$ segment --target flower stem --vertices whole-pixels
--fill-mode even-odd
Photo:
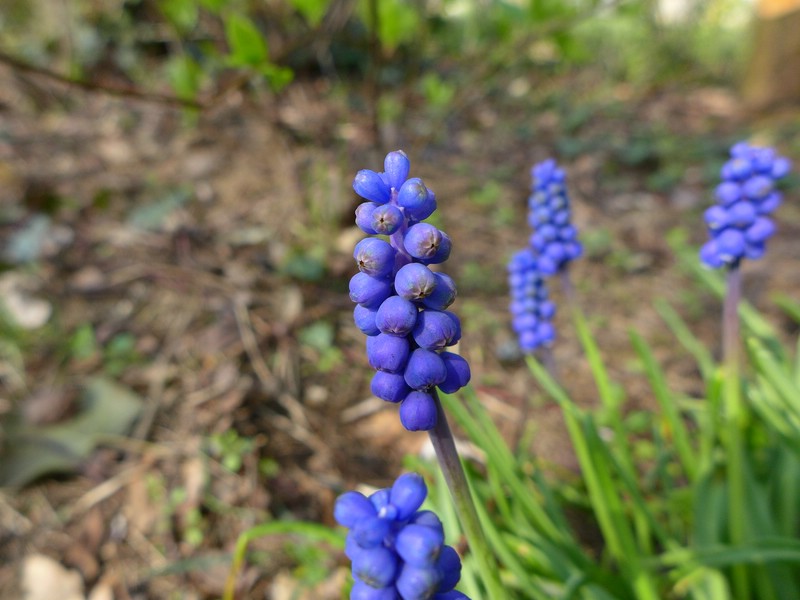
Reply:
[[[470,548],[476,559],[487,591],[486,598],[504,598],[506,593],[497,576],[498,568],[483,534],[468,482],[456,448],[454,439],[437,392],[434,390],[432,395],[437,408],[437,424],[429,433],[439,464],[452,497]]]
[[[559,271],[559,278],[561,282],[561,286],[568,303],[572,310],[578,310],[579,308],[575,288],[569,275],[568,266],[570,265],[564,265]]]
[[[734,265],[728,270],[726,295],[724,299],[722,329],[724,422],[726,431],[725,439],[729,492],[728,531],[731,545],[735,547],[744,543],[746,536],[746,517],[744,504],[746,495],[744,443],[744,427],[746,420],[745,408],[742,402],[739,374],[739,364],[740,324],[738,310],[741,297],[741,272],[738,265]],[[749,598],[749,587],[747,567],[743,564],[733,565],[733,579],[735,598]]]

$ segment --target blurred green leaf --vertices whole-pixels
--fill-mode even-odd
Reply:
[[[50,218],[45,215],[40,214],[33,217],[20,229],[13,233],[8,240],[5,250],[7,257],[14,263],[20,263],[33,262],[39,258],[50,230],[51,222]]]
[[[273,91],[279,91],[282,89],[292,81],[294,77],[294,73],[292,69],[275,65],[271,63],[265,63],[257,69],[264,75]]]
[[[74,332],[69,341],[69,352],[72,358],[79,360],[84,360],[89,358],[97,352],[98,348],[94,330],[90,323],[85,323]]]
[[[138,206],[132,210],[127,219],[128,224],[142,229],[153,230],[160,228],[163,224],[166,218],[175,210],[187,202],[191,197],[191,191],[185,187],[181,187],[167,191],[152,203]]]
[[[197,24],[199,12],[198,9],[198,4],[196,0],[160,0],[158,6],[164,15],[175,27],[180,32],[190,32]]]
[[[281,271],[288,276],[301,280],[308,281],[320,281],[325,273],[325,265],[324,261],[307,254],[294,253],[287,258],[282,266]]]
[[[329,4],[328,0],[289,0],[290,4],[302,15],[311,26],[316,27],[322,20],[327,10]]]
[[[234,66],[259,66],[268,60],[268,49],[266,41],[257,26],[245,15],[238,13],[232,13],[225,20],[226,39],[230,50],[229,63]]]
[[[0,486],[21,487],[43,476],[55,473],[67,473],[75,471],[106,436],[118,436],[126,434],[141,410],[142,399],[129,389],[109,379],[98,377],[88,381],[80,398],[80,410],[76,416],[62,423],[45,427],[29,427],[20,422],[12,423],[6,428],[7,437],[0,464]]]
[[[302,329],[299,334],[299,338],[302,343],[311,347],[319,351],[324,351],[328,349],[332,346],[334,339],[334,329],[332,325],[325,321],[318,321]]]
[[[228,0],[199,0],[199,3],[204,7],[213,13],[217,13],[227,4]]]
[[[202,69],[193,59],[185,55],[174,56],[167,64],[166,67],[167,74],[171,85],[178,97],[188,100],[196,98],[202,77]]]

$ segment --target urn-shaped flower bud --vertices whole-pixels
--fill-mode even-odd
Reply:
[[[353,187],[358,195],[367,200],[382,204],[388,202],[390,198],[390,189],[379,174],[373,171],[364,169],[359,171],[356,175],[353,182]]]
[[[451,277],[443,273],[438,272],[434,272],[435,283],[434,288],[430,295],[422,299],[422,304],[427,308],[443,311],[453,303],[457,296],[457,291],[455,283]]]
[[[417,473],[410,472],[403,474],[398,477],[390,488],[389,499],[390,503],[397,509],[397,520],[403,520],[409,519],[421,506],[427,494],[427,487],[423,478]]]
[[[447,372],[444,363],[439,355],[435,352],[421,348],[417,348],[412,352],[405,369],[404,376],[407,384],[413,389],[423,391],[440,384],[447,378]]]
[[[432,271],[426,266],[419,263],[409,263],[397,271],[394,284],[398,295],[410,300],[422,300],[430,295],[434,290],[437,281]]]
[[[386,278],[391,274],[394,268],[396,250],[387,242],[381,239],[375,238],[366,238],[357,243],[354,249],[354,257],[360,271],[375,278]]]
[[[414,258],[425,260],[430,260],[436,258],[441,246],[445,244],[448,256],[450,249],[450,242],[448,237],[441,231],[433,225],[426,223],[418,223],[411,226],[406,233],[404,240],[404,245],[407,252]],[[447,256],[443,256],[439,262],[446,260]]]
[[[350,596],[350,600],[399,600],[396,588],[393,586],[377,589],[359,580],[356,580],[351,590]]]
[[[456,354],[449,352],[441,352],[440,357],[445,364],[446,376],[445,380],[438,385],[439,389],[448,394],[453,393],[467,385],[471,377],[471,372],[468,362],[462,357]]]
[[[439,589],[439,593],[446,592],[453,589],[460,579],[461,573],[461,561],[455,549],[450,546],[443,546],[437,562],[437,566],[442,573],[443,577]]]
[[[381,305],[376,313],[375,322],[380,331],[390,335],[401,336],[405,336],[411,332],[417,321],[419,312],[417,306],[409,300],[400,296],[390,296]]]
[[[364,202],[357,207],[355,212],[356,218],[356,225],[363,231],[368,234],[375,234],[377,233],[372,225],[374,212],[380,205],[374,202]]]
[[[428,431],[434,428],[438,421],[438,417],[436,405],[432,396],[426,392],[418,391],[411,391],[405,398],[400,406],[399,414],[402,425],[409,431]]]
[[[404,600],[426,600],[432,597],[438,588],[442,579],[442,575],[436,567],[417,567],[405,564],[402,568],[396,582],[396,586],[401,596]]]
[[[392,235],[402,226],[404,219],[403,215],[399,208],[391,204],[387,204],[377,207],[371,214],[371,227],[376,234]]]
[[[359,272],[352,277],[349,284],[350,296],[351,300],[367,308],[378,308],[382,302],[392,294],[392,283],[387,279],[381,279],[370,276],[363,272]]]
[[[412,211],[417,210],[423,206],[427,199],[428,191],[421,179],[416,177],[406,180],[398,191],[397,201],[398,205],[407,211]]]
[[[385,371],[377,371],[373,376],[371,383],[371,390],[374,395],[379,398],[389,402],[396,403],[400,402],[411,392],[411,388],[409,388],[402,373],[392,373]]]
[[[391,532],[391,521],[377,516],[363,519],[353,526],[351,533],[358,546],[365,549],[371,549],[382,544],[384,539]]]
[[[397,552],[406,564],[419,567],[433,567],[437,562],[444,543],[444,537],[437,531],[431,528],[415,524],[409,524],[401,530],[396,539],[395,544]]]
[[[367,336],[374,336],[379,334],[380,330],[376,323],[377,310],[364,307],[363,305],[357,304],[354,310],[354,321],[357,327]]]
[[[369,500],[361,493],[354,491],[350,491],[339,496],[334,506],[334,518],[340,524],[346,527],[351,528],[363,519],[374,517],[377,513],[374,507]]]
[[[410,349],[408,340],[404,337],[399,337],[382,333],[367,338],[367,355],[370,365],[374,368],[381,371],[387,371],[391,373],[397,373],[401,372],[405,369],[409,356]]]
[[[410,162],[406,154],[401,150],[388,153],[384,160],[384,170],[387,182],[394,190],[399,190],[408,177],[410,169]]]
[[[444,536],[444,528],[442,522],[434,512],[429,510],[421,510],[414,513],[408,522],[419,525],[432,528]]]
[[[448,311],[425,310],[420,312],[415,325],[411,333],[415,342],[422,348],[430,350],[441,350],[458,342],[461,336],[460,322],[454,314]]]
[[[397,576],[398,566],[397,555],[393,552],[386,548],[378,546],[367,552],[357,554],[352,563],[352,571],[354,576],[368,585],[375,588],[383,588],[393,584]]]

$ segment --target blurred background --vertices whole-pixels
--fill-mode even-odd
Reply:
[[[615,379],[625,384],[630,412],[649,406],[647,386],[633,359],[626,332],[633,328],[649,339],[674,388],[690,395],[701,383],[692,361],[682,355],[652,307],[654,299],[668,299],[712,349],[718,347],[718,301],[677,263],[676,248],[698,248],[706,236],[701,218],[731,144],[742,139],[771,146],[800,165],[800,1],[790,0],[4,0],[0,5],[0,598],[122,600],[220,597],[237,535],[255,524],[272,520],[305,520],[331,524],[334,497],[357,484],[384,485],[399,474],[405,456],[424,453],[427,436],[402,431],[395,408],[371,397],[362,334],[354,328],[346,283],[355,270],[351,248],[364,235],[354,227],[352,177],[359,168],[381,169],[384,154],[401,147],[440,203],[433,221],[454,240],[446,269],[460,286],[456,311],[465,325],[460,351],[472,364],[474,387],[509,436],[530,386],[507,316],[505,264],[513,251],[527,244],[526,206],[532,163],[554,156],[565,169],[585,255],[572,274]],[[342,555],[319,546],[279,537],[259,540],[238,589],[242,598],[339,599],[348,568]],[[790,335],[798,329],[768,301],[778,295],[800,296],[800,179],[792,176],[767,260],[747,266],[745,295]],[[534,413],[534,451],[555,464],[574,469],[557,410],[544,403]],[[595,391],[575,337],[565,326],[553,351],[569,371],[573,395],[591,405]]]

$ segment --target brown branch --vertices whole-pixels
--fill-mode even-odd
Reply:
[[[103,93],[114,96],[132,98],[140,100],[200,109],[204,108],[204,104],[195,100],[181,98],[176,96],[145,91],[131,86],[115,86],[93,82],[66,76],[43,67],[31,64],[4,52],[0,51],[0,63],[4,63],[17,70],[33,74],[63,84],[91,91]]]

